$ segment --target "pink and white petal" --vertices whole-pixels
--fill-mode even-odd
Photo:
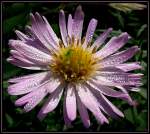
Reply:
[[[111,97],[119,98],[126,101],[130,104],[133,104],[133,102],[131,98],[128,93],[124,92],[122,92],[114,90],[111,88],[107,86],[103,85],[99,83],[93,82],[95,81],[89,81],[91,82],[87,82],[87,87],[88,87],[94,90],[94,89],[100,92],[101,93]]]
[[[51,27],[47,20],[44,16],[40,16],[39,13],[36,13],[34,17],[31,13],[31,21],[33,22],[32,25],[32,29],[34,32],[38,37],[42,43],[46,42],[45,43],[44,45],[49,49],[53,48],[53,49],[57,50],[58,48],[59,39],[58,38]]]
[[[68,42],[67,44],[67,31],[66,24],[65,15],[63,10],[61,10],[59,14],[59,25],[62,39],[65,46],[67,46]]]
[[[90,127],[90,120],[87,109],[86,108],[82,102],[81,102],[80,98],[76,92],[77,101],[77,105],[80,116],[83,123],[86,128]]]
[[[122,117],[124,117],[124,114],[113,104],[102,94],[101,94],[103,98],[110,107],[112,108],[113,112],[114,112],[118,115]]]
[[[102,97],[106,103],[110,108],[110,110],[111,108],[113,112],[121,117],[124,117],[124,114],[113,104],[102,94],[101,95]],[[108,111],[110,115],[110,111],[108,109]],[[106,108],[106,107],[105,106],[105,108]]]
[[[57,50],[58,49],[57,45],[58,46],[57,42],[58,43],[57,41],[56,43],[53,37],[51,31],[50,33],[47,27],[46,28],[47,25],[42,16],[40,16],[40,14],[36,12],[34,18],[35,16],[36,21],[38,22],[40,27],[38,28],[42,30],[40,31],[44,31],[42,34],[45,39],[47,42],[48,43],[55,49]]]
[[[24,110],[27,112],[28,112],[33,109],[36,105],[40,103],[41,100],[42,102],[42,100],[47,94],[46,89],[45,91],[43,87],[42,90],[41,90],[36,94],[33,96],[31,96],[33,97],[29,99],[27,104],[24,106]]]
[[[47,91],[44,87],[44,86],[47,82],[47,81],[45,82],[36,88],[36,90],[35,90],[32,92],[31,92],[28,94],[22,97],[17,100],[16,99],[15,105],[20,106],[25,105],[23,104],[27,104],[24,106],[24,110],[27,112],[33,109],[42,99],[46,96],[48,92]]]
[[[22,55],[22,54],[15,50],[11,50],[10,53],[12,56],[14,58],[28,64],[35,65],[35,63],[34,63],[26,58],[26,57]]]
[[[134,86],[132,85],[137,85],[141,84],[140,79],[141,81],[141,75],[137,76],[134,76],[134,75],[130,73],[120,72],[106,72],[102,71],[104,72],[98,72],[100,73],[96,75],[98,76],[95,76],[96,79],[102,82],[103,81],[105,82],[103,83],[101,84],[105,85],[106,82],[106,85],[109,85],[109,83],[111,87],[111,84],[114,85],[116,84],[116,86],[125,85],[130,85]]]
[[[74,37],[75,41],[76,44],[78,39],[80,41],[81,40],[82,30],[83,26],[84,14],[82,10],[82,7],[80,6],[78,6],[75,12],[75,13],[72,26],[72,36]]]
[[[126,98],[128,97],[127,94],[123,93],[124,92],[117,91],[111,88],[104,85],[102,85],[93,81],[87,81],[86,84],[87,82],[87,87],[90,88],[94,89],[100,92],[101,93],[111,97]]]
[[[96,58],[97,57],[100,57],[102,59],[114,53],[122,47],[127,43],[129,39],[129,35],[125,32],[126,33],[122,33],[120,36],[116,37],[112,37],[112,39],[110,39],[110,40],[102,49],[95,53]]]
[[[97,98],[97,100],[98,100],[100,104],[100,108],[107,114],[114,118],[118,118],[118,116],[124,117],[123,113],[109,101],[104,95],[96,90],[91,90]]]
[[[88,26],[86,34],[85,40],[82,46],[84,47],[82,48],[86,48],[88,44],[89,43],[90,43],[92,39],[97,25],[98,21],[95,19],[91,19]]]
[[[49,72],[45,72],[41,73],[33,77],[26,79],[25,79],[18,83],[10,85],[8,88],[8,93],[12,95],[19,95],[28,93],[32,91],[33,91],[45,81],[49,80],[50,74]]]
[[[26,57],[34,62],[38,62],[40,64],[44,64],[42,65],[49,64],[52,58],[51,56],[31,46],[26,45],[26,44],[21,41],[17,40],[11,40],[9,43],[19,52],[23,55],[26,56]]]
[[[100,66],[99,70],[98,68],[97,71],[97,75],[104,71],[105,72],[125,72],[119,68],[116,67],[118,66],[110,66],[106,67]]]
[[[36,86],[36,90],[33,91],[20,98],[17,100],[16,99],[15,105],[17,106],[21,106],[28,102],[33,96],[42,94],[43,93],[47,94],[48,92],[48,91],[45,87],[45,85],[50,81],[45,81],[45,82],[37,87]]]
[[[30,40],[30,38],[28,36],[21,32],[17,30],[15,32],[20,40],[25,41]]]
[[[32,27],[28,25],[26,25],[25,28],[26,33],[33,39],[38,39],[39,41],[41,43],[39,39],[37,37],[33,30],[32,31]]]
[[[45,85],[45,87],[49,93],[51,93],[55,91],[56,89],[61,83],[59,79],[54,79],[49,77],[50,81]]]
[[[111,28],[108,29],[101,34],[95,41],[91,47],[93,49],[95,47],[100,47],[105,41],[108,37],[110,33],[111,33],[113,29]]]
[[[116,88],[118,88],[125,92],[126,90],[126,92],[130,91],[139,92],[141,89],[138,87],[130,86],[127,85],[123,86],[116,86]]]
[[[132,99],[129,94],[127,90],[128,87],[129,90],[130,87],[128,85],[127,88],[125,88],[126,86],[117,86],[115,87],[121,90],[121,91],[127,94],[128,94],[128,99],[129,97],[128,102],[129,104],[133,106],[136,105],[135,101],[133,100]]]
[[[52,49],[51,51],[46,48],[36,36],[35,37],[31,27],[30,26],[26,26],[26,29],[29,31],[30,28],[30,32],[28,33],[29,37],[26,35],[25,35],[19,31],[17,30],[16,29],[16,33],[22,41],[26,44],[36,48],[39,50],[40,50],[48,54],[51,54]]]
[[[128,49],[117,53],[109,57],[104,59],[99,62],[101,66],[105,67],[115,65],[121,64],[122,63],[133,57],[139,50],[138,46],[134,46]]]
[[[48,69],[44,66],[35,65],[23,62],[12,57],[8,57],[10,58],[7,58],[7,61],[14,65],[25,69],[34,70],[46,70]]]
[[[59,40],[57,36],[50,25],[47,20],[44,16],[42,16],[45,22],[46,26],[46,27],[48,30],[50,34],[55,42],[55,45],[58,46],[59,44]]]
[[[80,98],[82,103],[93,113],[99,123],[100,122],[102,125],[104,122],[108,123],[108,121],[105,116],[104,116],[100,110],[98,105],[99,105],[97,100],[96,99],[93,95],[88,88],[84,87],[82,87],[78,86],[77,88],[77,92]]]
[[[64,91],[64,95],[63,108],[63,114],[65,125],[70,126],[71,126],[71,122],[72,122],[69,118],[67,113],[66,100],[65,102],[67,94],[67,90]]]
[[[9,79],[8,82],[12,83],[16,83],[24,81],[28,79],[32,79],[31,78],[33,79],[37,77],[39,77],[45,73],[47,72],[39,72],[41,73],[36,73],[22,76],[14,78]]]
[[[71,85],[68,85],[67,90],[67,94],[65,99],[66,105],[66,110],[69,120],[73,121],[74,119],[75,121],[76,115],[77,114],[76,111],[77,111],[76,108],[76,98],[75,91],[75,87]]]
[[[70,38],[71,40],[72,36],[72,30],[73,20],[71,14],[69,14],[68,19],[67,27],[68,31],[68,35]]]
[[[41,111],[40,110],[37,116],[37,117],[41,122],[47,115],[47,113],[45,114]]]
[[[54,49],[52,45],[51,46],[49,41],[44,33],[45,33],[45,29],[43,28],[46,28],[41,25],[44,25],[40,22],[42,21],[37,20],[33,14],[30,14],[31,23],[32,23],[31,29],[32,33],[37,37],[35,38],[38,38],[43,45],[49,50]]]
[[[10,52],[12,56],[12,58],[17,59],[19,61],[23,62],[25,64],[33,66],[43,66],[45,65],[41,65],[41,62],[36,61],[36,62],[27,57],[23,55],[19,52],[15,50],[11,50]],[[46,67],[47,66],[45,66],[45,67]]]
[[[39,39],[30,26],[27,25],[26,27],[27,35],[25,35],[19,31],[17,30],[16,29],[16,33],[22,41],[26,44],[36,48],[48,54],[51,54],[53,52],[54,54],[54,51],[49,49],[46,47],[45,46]]]
[[[45,88],[49,94],[51,90],[55,91],[55,90],[59,90],[60,84],[59,82],[56,83],[56,82],[53,83],[52,81],[50,81],[45,85]],[[49,100],[47,100],[47,102],[44,105],[39,112],[38,115],[37,115],[40,120],[43,120],[48,113],[43,113],[43,111],[47,107],[47,103],[49,102]],[[48,88],[48,86],[50,87]],[[50,89],[49,89],[50,88]]]
[[[141,67],[140,62],[134,62],[130,63],[126,63],[117,65],[116,67],[126,72],[139,69],[142,69],[142,65]]]
[[[63,93],[64,84],[62,84],[58,86],[56,90],[55,88],[55,90],[50,96],[47,100],[45,104],[42,109],[43,113],[45,113],[45,114],[54,110],[57,106],[60,100]]]

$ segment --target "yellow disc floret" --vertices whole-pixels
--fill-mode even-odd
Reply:
[[[92,53],[93,52],[88,49],[83,49],[81,45],[70,45],[72,46],[65,47],[61,47],[57,55],[54,55],[53,61],[51,65],[52,71],[59,77],[68,82],[81,82],[85,81],[92,76],[96,69],[96,58],[95,60]]]

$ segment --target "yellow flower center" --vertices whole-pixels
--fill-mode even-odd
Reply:
[[[91,50],[82,48],[82,46],[80,45],[71,45],[67,47],[61,47],[56,55],[53,56],[53,61],[51,65],[50,65],[55,76],[56,75],[60,78],[68,82],[73,82],[77,83],[79,82],[83,82],[90,78],[94,73],[96,69],[96,60],[93,55]]]

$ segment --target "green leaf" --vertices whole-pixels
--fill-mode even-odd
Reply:
[[[19,72],[21,72],[22,69],[20,68],[15,67],[14,65],[10,64],[5,61],[3,61],[3,62],[5,69],[5,73],[3,75],[3,79],[7,79],[11,77],[15,77]]]
[[[145,111],[143,110],[139,115],[138,117],[139,121],[139,126],[137,126],[136,130],[139,131],[146,131],[147,125],[147,121],[146,120],[148,119],[147,115],[147,111]]]
[[[147,68],[147,63],[145,61],[141,61],[141,66],[143,67],[143,71],[145,71]]]
[[[143,50],[142,53],[142,58],[146,58],[147,56],[147,50]]]
[[[124,111],[125,115],[125,118],[133,124],[134,124],[134,120],[133,116],[132,109],[128,109]]]
[[[8,123],[8,127],[11,127],[12,126],[14,121],[13,121],[12,117],[8,114],[6,113],[5,115],[7,123]]]
[[[16,109],[16,113],[21,114],[23,113],[23,110],[20,108],[16,108],[15,111]]]
[[[8,82],[7,81],[3,81],[3,88],[7,88],[8,86]]]
[[[147,29],[147,24],[143,24],[145,25],[142,25],[140,29],[139,29],[137,33],[137,37],[139,37],[145,29],[146,27]]]
[[[147,92],[145,88],[140,88],[140,91],[138,93],[145,99],[147,99]]]
[[[23,13],[21,14],[20,14],[16,16],[14,16],[8,19],[4,20],[3,25],[4,31],[3,29],[4,33],[5,34],[6,34],[10,32],[12,32],[13,29],[15,29],[15,27],[20,26],[18,25],[23,26],[26,24],[26,15],[27,14]]]

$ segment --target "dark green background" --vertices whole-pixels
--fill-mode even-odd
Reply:
[[[112,8],[108,6],[108,3],[62,3],[58,2],[56,3],[52,2],[46,3],[8,3],[4,2],[2,7],[3,9],[3,32],[2,36],[3,46],[2,50],[3,54],[3,84],[2,97],[3,101],[2,120],[2,126],[3,132],[20,132],[18,131],[27,132],[39,132],[64,131],[96,131],[100,132],[105,131],[105,132],[112,131],[114,132],[125,131],[131,132],[136,131],[147,131],[148,110],[147,101],[147,67],[148,63],[147,58],[148,47],[147,22],[148,14],[147,8],[143,10],[139,11],[134,11],[127,13],[122,12]],[[120,34],[120,32],[128,32],[133,38],[127,43],[123,49],[130,47],[134,45],[138,45],[142,50],[129,61],[140,61],[144,69],[135,71],[135,73],[139,72],[144,74],[142,81],[144,85],[141,87],[141,91],[137,93],[131,92],[130,94],[138,103],[137,107],[133,107],[124,102],[119,99],[109,98],[116,106],[122,110],[126,117],[118,120],[112,119],[110,117],[110,123],[102,126],[97,123],[93,115],[90,112],[91,126],[89,129],[85,129],[83,125],[79,116],[77,118],[73,123],[72,127],[68,128],[64,125],[63,115],[62,110],[62,99],[58,106],[53,112],[49,113],[47,117],[41,122],[37,118],[36,116],[42,105],[40,104],[29,113],[23,113],[22,109],[18,107],[14,106],[14,101],[19,97],[8,95],[7,90],[8,85],[7,80],[16,76],[21,76],[19,75],[34,73],[34,71],[26,70],[12,65],[6,62],[6,58],[8,58],[10,50],[8,46],[8,39],[16,39],[16,34],[15,36],[14,30],[18,29],[24,32],[25,25],[30,24],[29,19],[29,12],[38,12],[46,17],[57,34],[60,38],[58,23],[59,10],[63,8],[67,15],[70,13],[74,13],[75,9],[79,4],[82,5],[83,10],[85,14],[83,33],[85,34],[88,24],[91,18],[95,18],[99,21],[94,37],[96,37],[107,28],[112,27],[114,30],[111,35],[112,36]]]

